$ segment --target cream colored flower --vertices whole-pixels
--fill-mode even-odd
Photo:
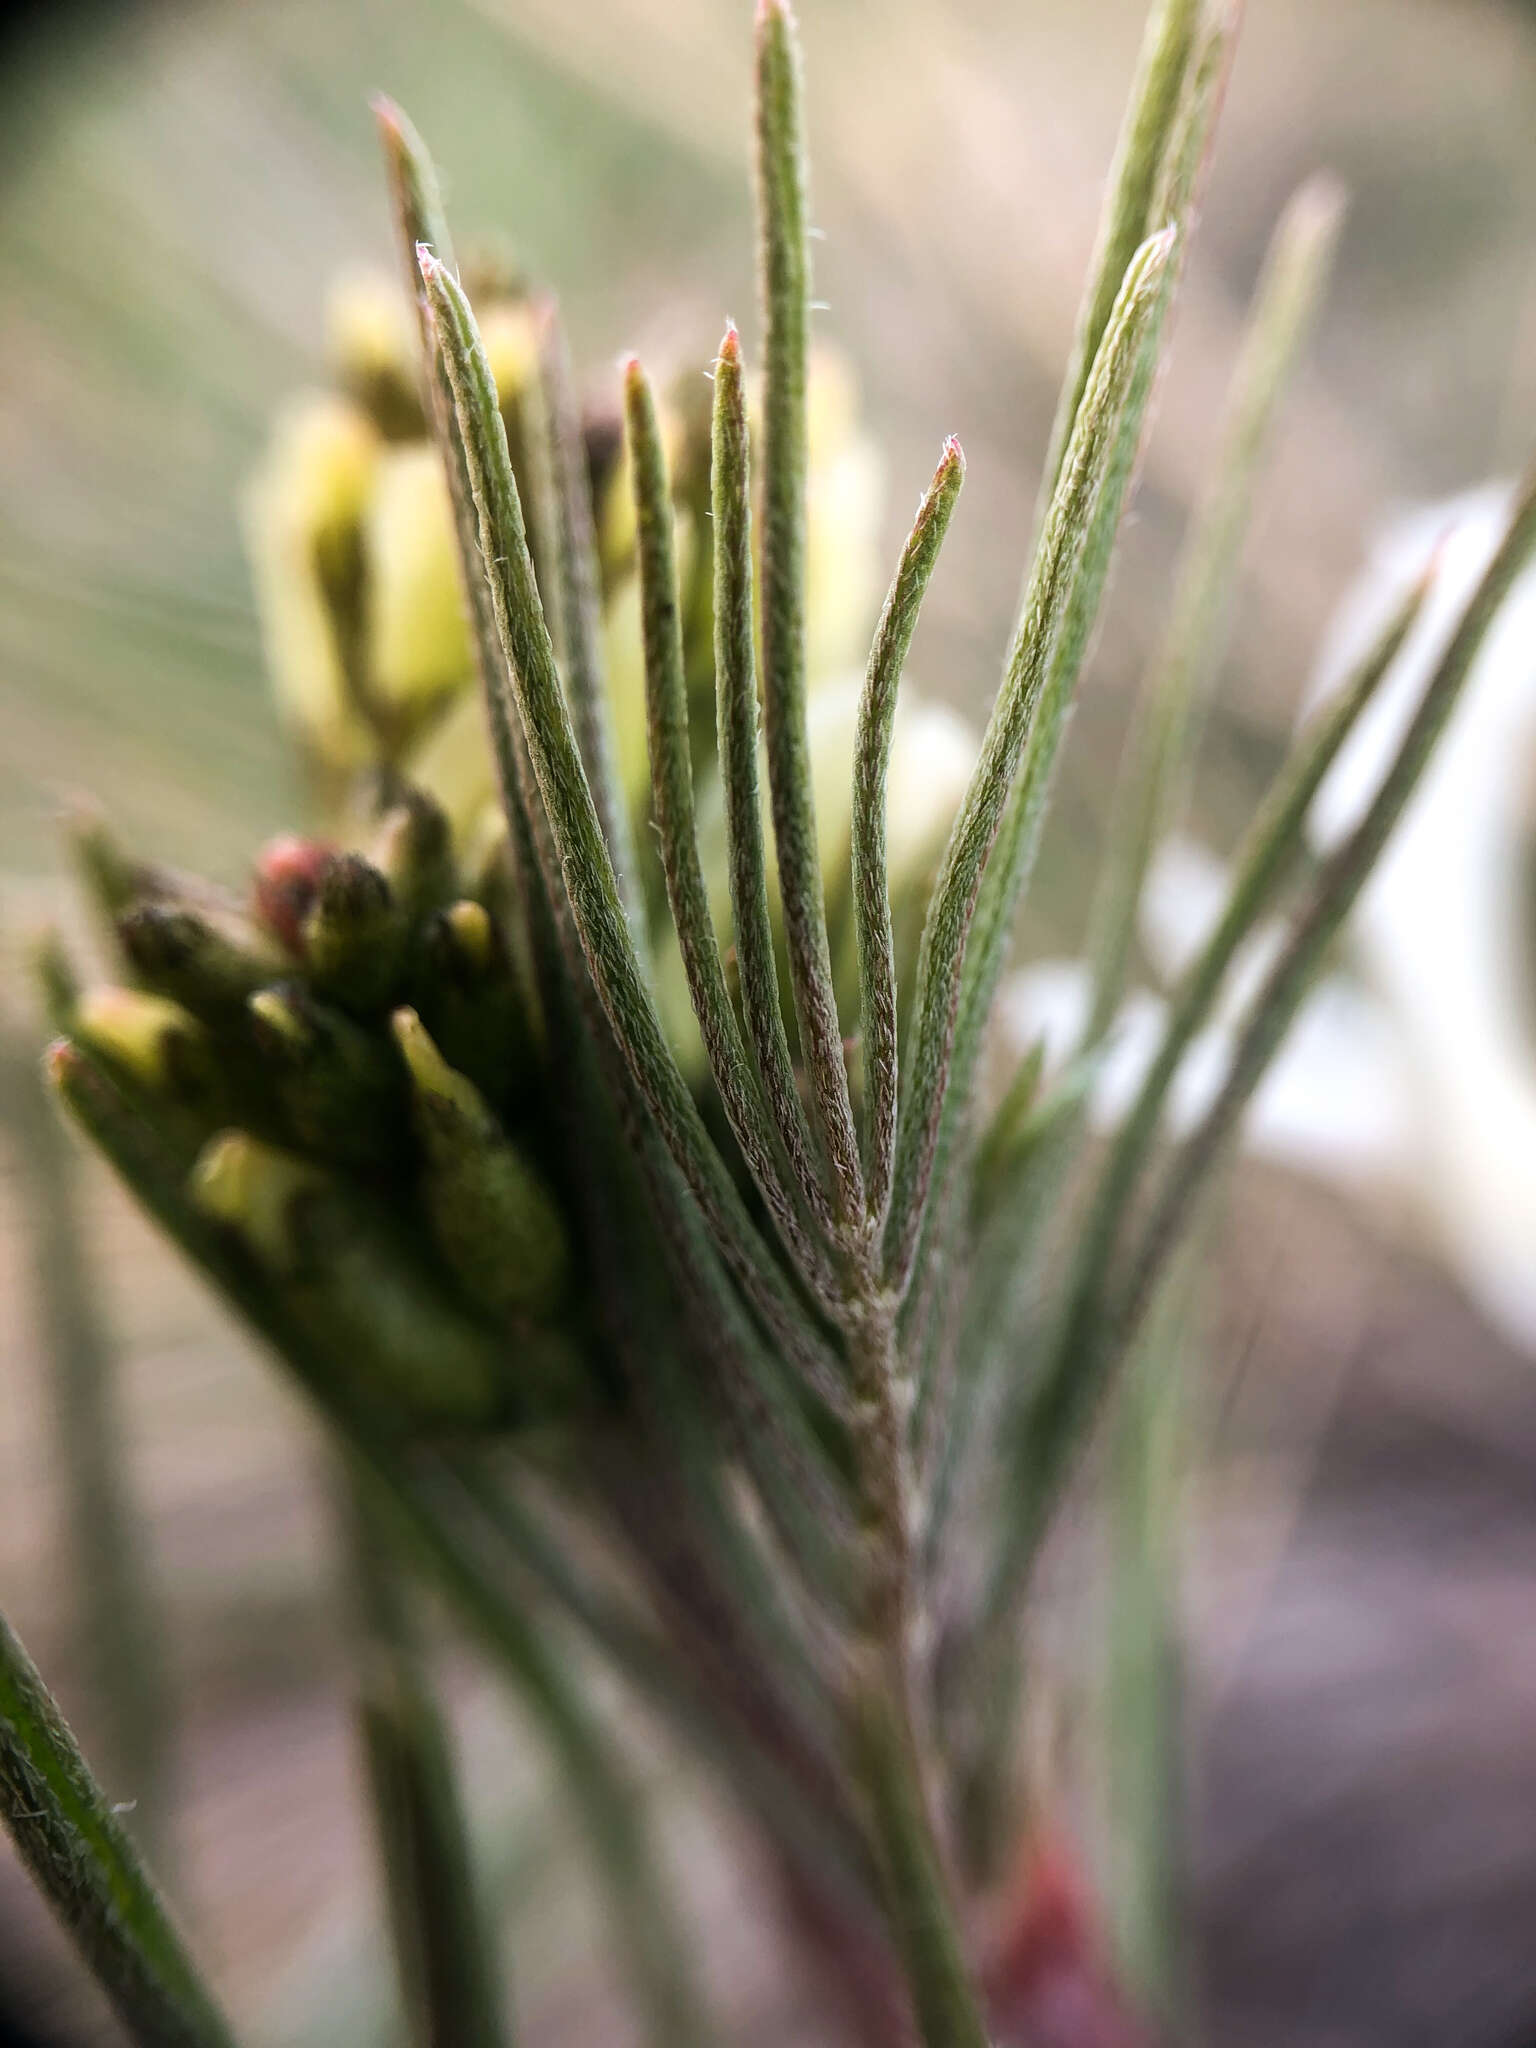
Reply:
[[[381,453],[380,438],[368,418],[350,400],[312,393],[296,401],[280,416],[271,446],[245,497],[245,523],[268,666],[282,713],[311,749],[329,764],[344,769],[362,764],[370,755],[369,733],[350,691],[336,620],[334,593],[359,574],[362,523]]]
[[[452,508],[442,463],[435,449],[425,441],[385,447],[378,460],[364,523],[365,658],[371,687],[387,710],[415,717],[462,688],[473,676],[473,652],[462,594]]]

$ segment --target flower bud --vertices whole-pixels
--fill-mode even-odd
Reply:
[[[470,681],[473,674],[473,653],[462,590],[451,502],[441,456],[433,445],[422,440],[388,447],[378,457],[363,517],[361,540],[364,568],[363,658],[368,696],[378,714],[396,728],[409,731]]]
[[[423,1200],[439,1247],[468,1296],[489,1313],[514,1321],[529,1314],[547,1318],[558,1306],[566,1290],[570,1258],[562,1217],[540,1174],[509,1141],[473,1083],[447,1065],[414,1010],[401,1009],[393,1019],[395,1035],[408,1067],[413,1091],[413,1117],[424,1155]]]
[[[125,956],[147,988],[175,1000],[206,1023],[216,1026],[242,1014],[249,996],[282,969],[276,956],[258,949],[253,936],[231,934],[190,906],[165,902],[141,903],[118,918],[117,931]]]
[[[355,600],[362,586],[363,522],[382,447],[374,426],[356,406],[335,396],[317,395],[306,399],[285,414],[247,497],[246,530],[268,663],[281,709],[315,755],[331,769],[346,774],[374,757],[375,745],[348,672],[348,655],[360,632]]]
[[[93,809],[81,808],[71,813],[67,829],[70,848],[91,902],[104,917],[113,922],[136,903],[160,898],[169,888],[169,878],[160,870],[127,854],[110,830],[104,818]]]
[[[370,417],[381,434],[390,441],[420,438],[426,433],[418,390],[416,339],[410,313],[393,279],[374,271],[351,273],[336,282],[326,306],[326,352],[343,389]]]
[[[404,918],[411,923],[451,898],[456,880],[451,833],[447,816],[430,794],[408,783],[390,804],[378,826],[371,851],[376,866],[384,876]]]
[[[186,1075],[190,1063],[205,1067],[209,1054],[207,1035],[194,1017],[174,1001],[135,989],[108,986],[91,989],[74,1005],[71,1034],[94,1056],[151,1095],[168,1092]]]
[[[258,856],[253,875],[253,909],[258,922],[295,955],[302,951],[302,924],[314,903],[325,867],[338,850],[327,841],[285,834],[269,843]]]
[[[192,1149],[228,1114],[227,1096],[211,1042],[199,1021],[174,1001],[136,989],[107,986],[90,990],[75,1003],[67,1025],[70,1037],[125,1094],[153,1125],[165,1135]]]
[[[401,974],[405,923],[385,876],[361,855],[349,852],[336,854],[323,868],[314,902],[302,923],[303,948],[315,988],[352,1013],[367,1014],[386,1006]]]
[[[448,817],[455,843],[461,851],[468,845],[486,811],[499,808],[494,766],[486,729],[485,712],[478,691],[468,690],[450,705],[401,763],[411,785],[431,797]]]
[[[502,1108],[525,1093],[534,1075],[532,1034],[508,949],[490,913],[480,902],[464,899],[437,913],[423,930],[420,966],[415,977],[418,1011],[449,1065],[466,1075],[489,1101]]]
[[[236,1130],[218,1136],[202,1152],[191,1176],[191,1197],[202,1213],[236,1234],[274,1288],[282,1311],[299,1325],[316,1351],[341,1378],[349,1394],[422,1424],[482,1428],[506,1419],[510,1404],[497,1340],[470,1319],[444,1294],[402,1235],[358,1192],[337,1184],[323,1171]]]
[[[287,1277],[298,1263],[300,1238],[294,1228],[293,1206],[301,1196],[322,1190],[328,1185],[321,1170],[242,1133],[233,1131],[220,1134],[203,1149],[194,1168],[190,1190],[197,1207],[212,1220],[237,1230],[252,1251],[276,1275]]]
[[[49,1026],[56,1033],[67,1034],[72,1028],[80,998],[80,990],[73,962],[56,926],[48,924],[38,933],[31,950],[31,964]]]
[[[306,1151],[340,1164],[361,1167],[385,1163],[401,1154],[406,1140],[405,1095],[397,1062],[386,1040],[370,1035],[342,1013],[316,1001],[300,984],[291,983],[258,991],[249,1004],[253,1040],[269,1074],[285,1122],[293,1139]]]

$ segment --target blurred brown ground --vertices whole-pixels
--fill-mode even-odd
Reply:
[[[88,786],[154,850],[229,874],[296,803],[263,692],[234,504],[271,407],[314,362],[326,279],[387,246],[363,95],[380,85],[406,101],[449,167],[456,218],[509,232],[530,264],[562,284],[580,353],[598,377],[621,343],[704,365],[724,314],[750,309],[744,107],[749,10],[741,0],[500,0],[422,7],[282,4],[83,10],[12,46],[0,94],[0,914],[14,924],[52,894],[59,791]],[[1362,1222],[1313,1189],[1251,1176],[1224,1229],[1210,1355],[1214,1450],[1191,1537],[1193,1866],[1213,2043],[1321,2048],[1536,2041],[1536,1373],[1500,1347],[1387,1221]],[[1226,843],[1278,752],[1320,626],[1387,510],[1512,465],[1536,429],[1536,20],[1492,0],[1254,0],[1134,526],[1063,781],[1028,936],[1055,949],[1074,943],[1130,689],[1157,625],[1182,518],[1208,463],[1242,301],[1288,190],[1320,163],[1342,174],[1354,198],[1329,314],[1287,414],[1242,592],[1234,654],[1208,744],[1199,822]],[[1020,568],[1042,445],[1140,22],[1138,4],[804,0],[825,322],[860,364],[872,426],[889,454],[892,536],[948,430],[970,453],[968,492],[917,660],[925,680],[975,708],[991,686]],[[86,1178],[107,1314],[125,1359],[124,1441],[150,1520],[186,1729],[183,1880],[222,1986],[241,2015],[283,2008],[282,1978],[335,1980],[371,1921],[366,1835],[354,1806],[312,1443],[297,1406],[97,1173]],[[46,1390],[25,1279],[22,1189],[6,1154],[0,1209],[0,1596],[89,1733],[67,1622]],[[573,1850],[558,1837],[517,1921],[538,2039],[616,2041],[608,1990],[583,1986],[576,1960],[602,1941]],[[720,1977],[757,2038],[810,2038],[725,1879],[723,1814],[667,1799],[671,1849],[718,1899]],[[537,1858],[552,1828],[494,1698],[466,1669],[462,1710]],[[49,1985],[56,1951],[8,1865],[0,1863],[0,1930],[15,1926]]]

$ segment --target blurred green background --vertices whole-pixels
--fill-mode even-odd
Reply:
[[[237,504],[276,402],[317,373],[326,287],[340,268],[390,259],[367,97],[382,88],[405,103],[442,161],[460,228],[497,237],[559,290],[594,395],[621,347],[702,371],[730,313],[752,341],[747,137],[749,0],[171,0],[38,11],[7,32],[0,92],[0,912],[9,940],[62,897],[56,815],[70,792],[93,791],[132,841],[233,880],[259,839],[294,819],[299,795],[264,689]],[[1536,437],[1536,15],[1500,0],[1253,0],[1134,523],[1076,728],[1030,924],[1042,944],[1074,942],[1131,689],[1160,621],[1175,544],[1211,456],[1242,306],[1283,200],[1318,165],[1344,178],[1352,205],[1326,319],[1287,409],[1262,502],[1198,804],[1205,831],[1227,844],[1281,748],[1320,628],[1390,509],[1512,468]],[[1415,1890],[1393,1844],[1423,1844],[1424,1818],[1395,1783],[1382,1790],[1374,1876],[1293,1899],[1269,1865],[1286,1800],[1244,1772],[1299,1665],[1329,1685],[1380,1589],[1307,1631],[1309,1588],[1337,1583],[1321,1446],[1378,1442],[1380,1416],[1507,1457],[1536,1443],[1529,1382],[1428,1272],[1312,1192],[1262,1183],[1234,1211],[1211,1353],[1249,1388],[1226,1474],[1259,1563],[1229,1549],[1194,1624],[1221,1679],[1199,1733],[1215,1804],[1198,1829],[1197,1875],[1227,1901],[1213,1995],[1232,2042],[1536,2041],[1536,1973],[1512,1931],[1536,1905],[1536,1829],[1486,1864],[1461,1846]],[[804,0],[822,328],[852,355],[889,469],[891,551],[944,433],[962,436],[970,481],[920,650],[923,683],[978,712],[992,688],[1023,560],[1041,455],[1141,21],[1139,0]],[[326,1545],[301,1417],[96,1174],[85,1179],[106,1315],[127,1359],[123,1435],[149,1512],[187,1733],[183,1876],[237,2012],[281,2008],[283,1972],[312,1981],[371,1913],[361,1824],[348,1807],[345,1708],[331,1685]],[[27,1281],[27,1192],[9,1158],[0,1210],[0,1594],[89,1732],[58,1551],[49,1402]],[[1496,1654],[1519,1602],[1481,1637],[1484,1579],[1458,1587],[1450,1671],[1422,1673],[1447,1815],[1471,1795],[1453,1772],[1474,1751],[1506,1759],[1477,1780],[1491,1817],[1536,1776],[1526,1722],[1536,1685]],[[592,1928],[540,1892],[533,2018],[547,2040],[613,2039],[567,1966]],[[0,1866],[0,1925],[19,1928],[56,2021],[76,2000],[8,1867]],[[1398,1973],[1423,1940],[1426,1912],[1462,1973],[1438,2007]],[[1494,1732],[1444,1706],[1483,1647]],[[1436,1564],[1398,1520],[1391,1554],[1428,1600]],[[1362,1966],[1318,1959],[1315,1984],[1285,1961],[1353,1932]],[[677,1842],[706,1867],[720,1826],[677,1813]],[[1362,1687],[1393,1684],[1395,1644],[1347,1666]],[[735,1967],[737,2002],[787,1997],[750,1962]],[[3,993],[13,1037],[31,1030],[18,970]],[[1528,1515],[1489,1524],[1489,1539],[1534,1546]],[[1480,1930],[1487,1954],[1450,1938],[1453,1912]],[[1424,1610],[1404,1591],[1403,1631],[1424,1641]],[[1498,1504],[1476,1459],[1456,1483]],[[1300,1621],[1284,1606],[1286,1570],[1302,1570]],[[1262,1659],[1269,1621],[1281,1630],[1278,1682]],[[465,1713],[493,1719],[467,1680]]]

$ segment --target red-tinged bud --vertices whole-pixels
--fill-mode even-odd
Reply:
[[[326,841],[295,835],[285,835],[270,842],[261,852],[255,866],[253,884],[254,911],[258,921],[296,955],[303,951],[302,924],[313,906],[324,869],[337,849]]]
[[[1045,1829],[1028,1844],[1007,1892],[985,1978],[989,2023],[998,2048],[1002,2048],[1150,2048],[1151,2037],[1129,2011],[1111,1980],[1090,1888],[1075,1849],[1060,1833]]]

